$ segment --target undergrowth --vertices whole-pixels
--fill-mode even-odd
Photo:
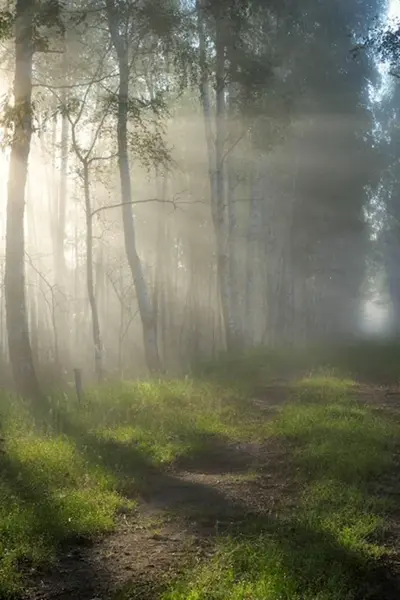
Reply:
[[[234,353],[224,353],[216,360],[205,362],[198,366],[196,373],[214,381],[236,385],[247,392],[252,392],[270,384],[272,380],[294,380],[307,376],[318,376],[322,373],[341,379],[353,379],[359,382],[377,385],[399,385],[400,343],[398,338],[384,339],[367,338],[327,345],[313,345],[306,348],[287,347],[269,348],[262,347]]]

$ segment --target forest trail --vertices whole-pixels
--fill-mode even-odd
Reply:
[[[187,567],[212,554],[215,547],[215,539],[219,534],[252,515],[273,516],[283,504],[295,501],[295,487],[284,447],[276,441],[263,444],[244,444],[222,443],[218,442],[211,444],[199,458],[181,460],[162,474],[148,472],[139,504],[133,511],[120,514],[115,533],[97,541],[77,540],[62,550],[57,563],[39,574],[32,589],[27,592],[26,600],[67,600],[75,597],[84,600],[104,600],[118,597],[126,586],[135,590],[133,597],[139,600],[149,600],[158,597],[166,583],[177,576]],[[266,418],[271,418],[282,401],[282,394],[277,392],[276,397],[254,401],[264,405]]]
[[[77,540],[62,549],[57,563],[50,569],[44,569],[35,576],[33,585],[26,595],[26,600],[64,600],[75,598],[82,600],[157,600],[173,581],[214,554],[217,540],[249,519],[258,518],[272,520],[295,509],[302,488],[287,443],[277,439],[270,439],[261,444],[210,443],[200,457],[182,460],[163,472],[149,472],[146,477],[138,504],[133,511],[123,511],[118,517],[118,524],[114,533],[94,541]],[[372,600],[392,600],[400,598],[400,512],[390,511],[385,536],[385,545],[390,548],[391,557],[380,560],[376,570],[378,592],[367,597]],[[400,424],[400,392],[368,387],[359,390],[356,401]],[[271,391],[254,401],[263,408],[267,419],[272,419],[285,400],[285,393]],[[378,483],[382,497],[398,500],[400,493],[400,479],[392,472]],[[400,465],[400,441],[397,448],[396,465]]]

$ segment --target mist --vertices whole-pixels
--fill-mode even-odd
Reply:
[[[157,10],[131,15],[124,26],[131,37],[124,47],[126,97],[122,100],[120,34],[113,28],[122,15],[74,5],[70,13],[57,12],[39,28],[45,48],[32,54],[32,134],[25,191],[24,240],[25,306],[21,314],[28,328],[34,368],[46,386],[71,381],[74,367],[82,370],[86,380],[141,377],[149,373],[186,374],[198,363],[221,353],[259,346],[306,346],[387,333],[389,318],[395,327],[399,311],[398,238],[393,232],[395,213],[396,86],[391,85],[385,64],[371,49],[353,57],[354,44],[369,31],[376,9],[383,20],[395,17],[394,4],[386,9],[378,2],[363,8],[340,2],[332,11],[315,10],[315,16],[299,23],[297,13],[275,19],[273,9],[257,7],[249,18],[235,24],[241,45],[218,29],[218,17],[211,8],[171,7],[169,27],[160,27]],[[13,70],[13,41],[2,39],[3,149],[0,159],[2,274],[5,270],[6,223],[6,206],[13,183],[8,182],[12,144]],[[1,369],[5,383],[12,384],[4,292],[0,300],[1,338]],[[373,308],[377,286],[385,310]],[[9,303],[21,303],[17,290],[10,291]],[[212,36],[222,35],[221,57]],[[245,37],[253,26],[256,43]],[[379,203],[379,215],[370,207]],[[137,26],[143,17],[147,28]]]
[[[78,598],[82,600],[283,600],[355,600],[400,598],[398,476],[400,456],[400,185],[399,168],[400,0],[338,0],[334,2],[273,0],[0,0],[0,598]]]

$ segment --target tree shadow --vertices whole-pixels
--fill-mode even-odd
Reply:
[[[208,432],[210,433],[201,433],[193,450],[179,457],[173,464],[176,469],[193,473],[213,474],[226,473],[238,474],[247,472],[253,467],[257,460],[254,445],[233,442],[226,436],[219,434]]]
[[[341,544],[333,534],[321,528],[315,523],[293,519],[262,519],[255,517],[245,527],[231,528],[228,535],[238,543],[238,551],[231,554],[233,570],[237,578],[250,573],[257,577],[257,569],[262,570],[265,559],[262,554],[270,555],[276,552],[282,572],[291,582],[291,590],[297,590],[297,594],[305,594],[309,597],[317,597],[323,589],[329,598],[329,591],[336,598],[337,586],[343,585],[342,596],[356,600],[393,600],[400,597],[400,585],[390,575],[385,565],[372,561],[365,555]],[[244,552],[239,551],[247,544],[252,544],[253,551],[247,559]],[[257,549],[260,554],[259,564],[257,564]]]
[[[105,439],[87,431],[81,425],[72,422],[64,413],[59,419],[64,435],[71,439],[83,456],[93,465],[101,466],[117,478],[119,491],[128,498],[142,501],[156,508],[163,510],[179,510],[179,507],[191,506],[194,511],[202,509],[206,506],[212,507],[216,516],[223,514],[235,515],[243,511],[243,506],[238,502],[231,501],[219,490],[205,483],[181,478],[179,472],[171,470],[169,466],[163,467],[157,464],[147,452],[141,447],[136,445],[134,441],[126,442],[115,440]],[[213,436],[213,440],[221,449],[223,441],[219,436]],[[192,460],[196,459],[192,454]]]
[[[391,581],[386,568],[374,565],[367,557],[341,544],[335,536],[316,524],[291,518],[283,519],[270,515],[262,517],[256,511],[252,511],[242,498],[229,498],[224,491],[213,486],[208,483],[184,479],[155,465],[145,453],[131,444],[101,439],[73,424],[64,422],[64,432],[71,437],[87,458],[113,472],[123,482],[126,478],[131,481],[132,490],[123,489],[133,497],[139,497],[148,504],[182,518],[196,528],[197,535],[210,537],[218,534],[220,543],[226,537],[238,540],[239,544],[250,543],[257,547],[264,540],[266,553],[271,543],[275,546],[283,563],[285,571],[300,591],[306,589],[318,593],[324,579],[346,581],[355,598],[362,600],[382,598],[381,593],[385,590],[385,599],[398,598],[399,588],[396,582]],[[254,565],[247,564],[240,552],[234,559],[234,572],[240,575],[240,569],[244,573],[254,571]],[[208,523],[198,527],[197,517],[206,514]],[[155,598],[154,594],[146,597],[146,583],[142,598]],[[212,532],[212,525],[219,521],[219,527]],[[137,597],[128,590],[125,597]],[[260,477],[269,477],[265,470]],[[133,593],[136,584],[132,582]]]
[[[157,464],[145,450],[133,442],[124,442],[102,438],[86,430],[82,425],[71,421],[67,414],[60,412],[57,416],[60,432],[73,442],[81,454],[94,466],[100,466],[116,477],[121,493],[129,498],[140,499],[162,511],[169,512],[195,526],[197,516],[206,514],[210,525],[196,527],[197,536],[218,536],[221,542],[228,537],[237,541],[239,546],[244,543],[256,545],[265,544],[265,554],[269,553],[271,544],[276,548],[285,571],[300,591],[308,589],[318,595],[325,579],[342,576],[354,593],[353,600],[391,600],[400,597],[400,587],[397,580],[390,577],[388,566],[384,564],[376,566],[364,556],[340,544],[334,535],[322,529],[318,522],[300,521],[296,518],[278,518],[271,515],[263,516],[249,508],[245,498],[230,498],[223,489],[215,487],[208,482],[187,479]],[[61,551],[57,566],[58,573],[53,570],[45,572],[46,590],[51,589],[52,594],[44,597],[70,598],[74,595],[82,599],[95,597],[101,591],[103,599],[110,594],[114,584],[113,577],[102,560],[98,560],[91,550],[71,539],[57,507],[54,503],[44,482],[33,480],[27,467],[5,455],[0,459],[3,478],[20,500],[35,511],[37,524],[34,534],[47,536]],[[127,591],[124,598],[142,598],[148,600],[156,598],[157,576],[152,581],[134,576],[131,587],[134,592]],[[232,555],[234,571],[239,575],[254,571],[254,567],[240,552]],[[209,440],[227,458],[222,447],[226,440],[216,435]],[[261,479],[267,481],[271,471],[264,468],[259,473]],[[219,470],[230,467],[228,460],[219,464]],[[327,430],[324,435],[334,435],[334,431]],[[218,530],[212,526],[221,520]],[[287,463],[293,459],[286,455]],[[339,482],[341,473],[336,473]]]
[[[17,503],[21,510],[25,510],[30,523],[22,522],[20,526],[24,528],[25,537],[21,554],[16,557],[15,571],[24,579],[26,592],[14,596],[29,599],[37,597],[69,600],[74,595],[80,598],[94,598],[100,579],[104,588],[109,585],[109,575],[100,565],[84,559],[85,554],[89,557],[92,540],[77,534],[72,534],[62,514],[62,508],[53,500],[49,486],[20,461],[11,457],[5,452],[0,455],[0,468],[3,488],[7,489],[10,497]],[[45,555],[49,557],[56,556],[56,561],[50,565],[45,558],[37,564],[37,559],[26,549],[40,545],[45,551]],[[65,588],[63,573],[68,573],[68,592]],[[3,590],[0,582],[0,596],[4,592],[9,598],[7,589]],[[11,545],[19,540],[11,539]],[[15,535],[15,531],[10,531],[10,535]],[[51,589],[51,596],[47,595]]]

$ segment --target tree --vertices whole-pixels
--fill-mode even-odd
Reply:
[[[132,186],[129,162],[128,145],[129,88],[130,73],[129,58],[129,41],[132,34],[131,28],[132,16],[123,10],[123,3],[106,0],[107,18],[112,42],[116,52],[119,78],[117,118],[117,130],[118,160],[120,179],[125,246],[127,257],[135,287],[143,330],[143,339],[147,364],[151,374],[156,374],[162,372],[162,367],[158,349],[156,320],[148,287],[144,276],[142,264],[136,248],[136,241],[135,228],[132,210]]]
[[[14,105],[10,117],[13,124],[13,132],[9,172],[7,213],[5,287],[8,341],[10,357],[15,382],[18,392],[37,401],[41,398],[41,391],[35,371],[29,337],[25,292],[25,280],[24,265],[25,255],[24,230],[25,193],[32,128],[32,69],[34,49],[34,32],[35,0],[17,0],[15,11],[15,58]]]

